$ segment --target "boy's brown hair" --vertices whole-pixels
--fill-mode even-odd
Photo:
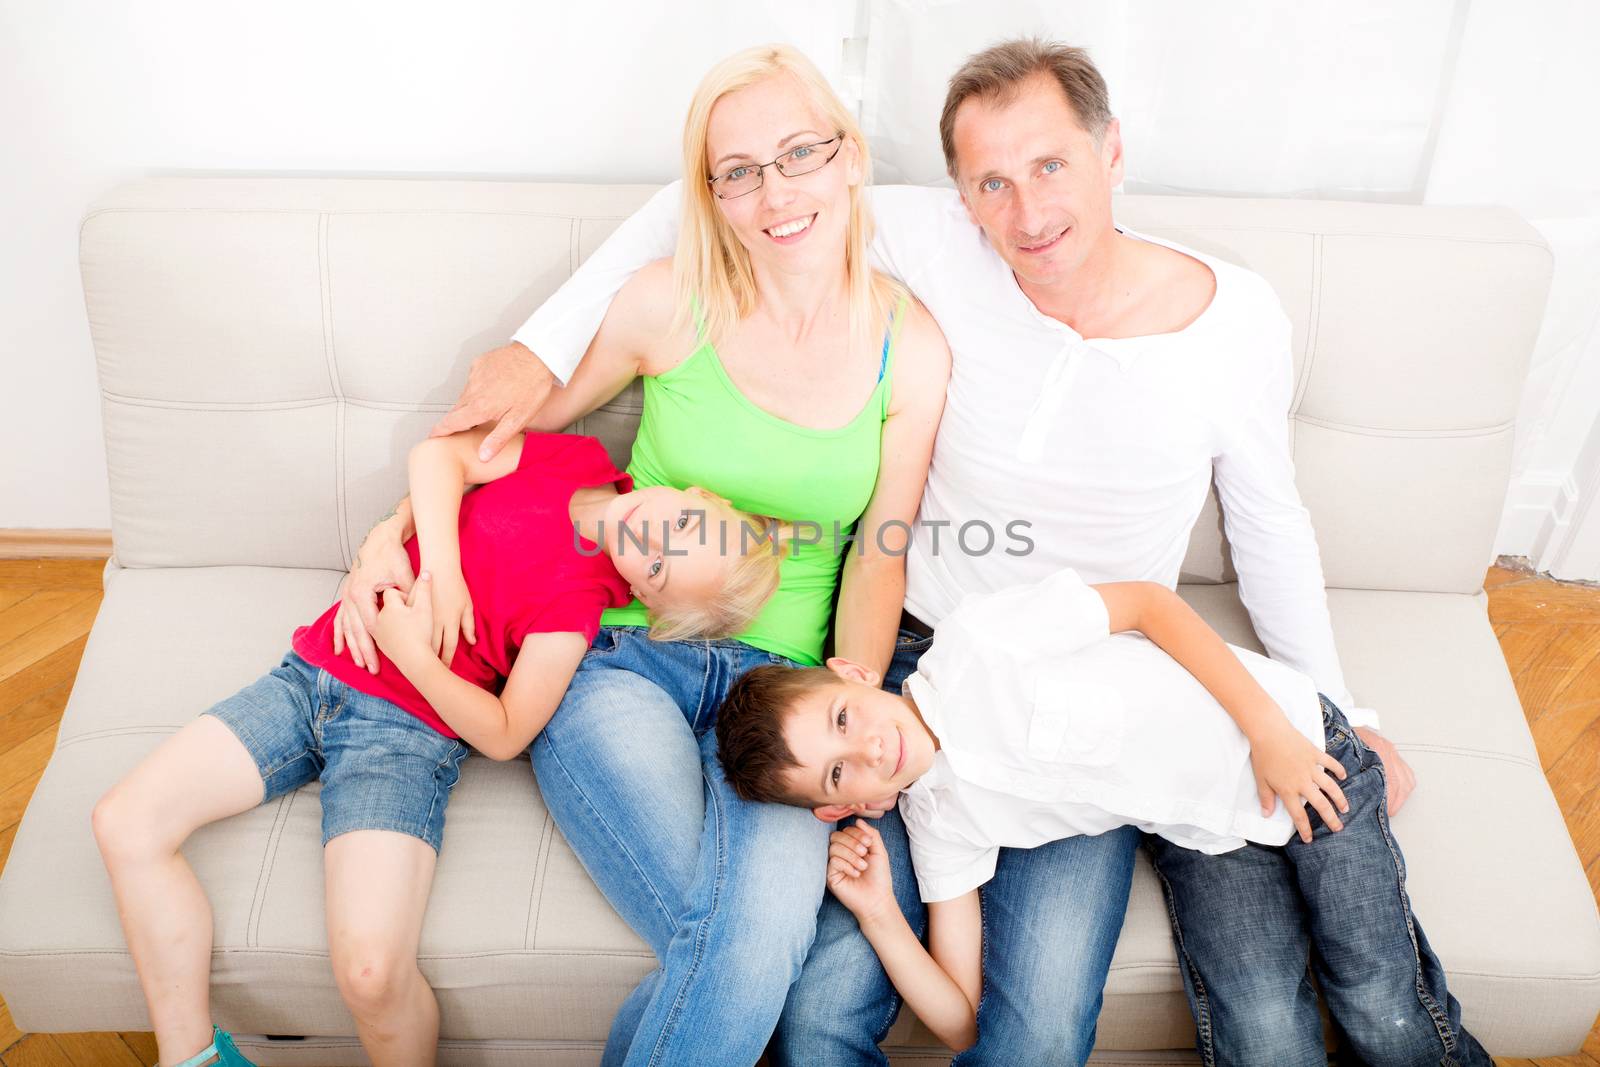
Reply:
[[[719,711],[715,728],[724,776],[737,795],[748,801],[780,803],[810,808],[813,802],[796,794],[788,784],[788,772],[801,766],[782,733],[789,713],[800,698],[828,686],[842,684],[838,676],[825,667],[793,668],[773,665],[758,667],[744,674],[730,689]]]

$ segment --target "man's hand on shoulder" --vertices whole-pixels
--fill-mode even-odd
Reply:
[[[1384,768],[1387,787],[1387,813],[1392,816],[1398,813],[1416,786],[1416,777],[1414,772],[1399,753],[1394,744],[1371,727],[1361,726],[1354,729],[1356,733],[1367,747],[1377,754]]]
[[[479,450],[479,460],[486,462],[494,457],[508,440],[524,429],[545,402],[555,382],[554,375],[532,351],[517,341],[483,354],[474,361],[465,387],[453,408],[443,416],[430,432],[430,436],[438,437],[464,431],[486,423],[495,423],[494,429],[486,436]]]

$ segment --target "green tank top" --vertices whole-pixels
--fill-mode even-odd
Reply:
[[[627,470],[638,487],[700,485],[727,498],[740,510],[810,524],[783,554],[778,589],[739,641],[808,665],[819,664],[844,551],[854,546],[836,541],[835,530],[849,533],[871,499],[878,475],[882,427],[889,408],[894,350],[907,305],[902,298],[886,331],[877,385],[856,417],[844,427],[824,431],[802,427],[764,411],[738,390],[702,328],[696,349],[682,362],[663,374],[643,378],[643,412]],[[647,612],[637,599],[630,605],[603,612],[603,625],[648,625]]]

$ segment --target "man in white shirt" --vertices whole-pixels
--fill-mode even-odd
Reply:
[[[1244,603],[1269,654],[1306,673],[1350,715],[1388,770],[1392,811],[1412,786],[1411,772],[1347,692],[1334,648],[1314,535],[1293,483],[1286,419],[1292,384],[1288,323],[1268,285],[1249,271],[1114,228],[1110,198],[1123,170],[1120,134],[1098,72],[1079,50],[1023,40],[975,55],[953,78],[940,131],[956,190],[881,187],[874,191],[879,261],[906,281],[937,319],[952,347],[952,379],[907,567],[907,618],[885,683],[893,688],[913,670],[928,634],[965,593],[999,589],[1071,567],[1090,581],[1145,579],[1172,586],[1210,480],[1215,479]],[[1125,829],[1002,853],[984,897],[996,963],[986,976],[983,1038],[961,1063],[1083,1062],[1091,1047],[1107,969],[1125,911],[1137,834]],[[448,433],[495,421],[484,448],[490,452],[530,421],[556,380],[567,381],[626,277],[675,248],[677,187],[670,185],[621,227],[505,346],[478,359],[460,400],[433,432]],[[883,1062],[875,1046],[894,1017],[893,992],[846,909],[825,903],[814,948],[789,998],[773,1050],[778,1062]],[[380,562],[352,572],[341,617],[347,639],[370,649],[364,625],[380,586],[411,581]],[[911,884],[902,825],[892,810],[879,823],[902,886]],[[1025,530],[1032,551],[1007,551],[1010,530]],[[855,1017],[841,1017],[840,1002],[862,1006]],[[901,900],[914,917],[921,907],[912,893]],[[984,524],[998,536],[985,552]]]
[[[1408,901],[1403,858],[1384,814],[1384,771],[1338,710],[1302,673],[1226,643],[1169,589],[1149,581],[1088,586],[1066,569],[1038,583],[967,597],[937,626],[935,642],[897,696],[881,689],[872,670],[836,657],[824,668],[757,667],[742,677],[725,698],[716,726],[726,780],[744,800],[832,809],[898,791],[921,897],[929,906],[926,950],[901,911],[880,834],[865,822],[834,832],[830,844],[828,887],[853,914],[907,1002],[940,1039],[959,1051],[975,1044],[986,954],[980,888],[994,877],[999,852],[1132,825],[1146,832],[1168,902],[1203,1062],[1266,1067],[1318,1067],[1328,1062],[1316,1000],[1306,976],[1309,957],[1339,1031],[1359,1062],[1396,1067],[1491,1064],[1482,1046],[1461,1027],[1461,1009]]]

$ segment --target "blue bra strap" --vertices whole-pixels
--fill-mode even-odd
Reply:
[[[893,338],[893,327],[895,312],[891,311],[885,334],[880,360],[880,366],[876,381],[881,382],[885,374],[890,350]]]

